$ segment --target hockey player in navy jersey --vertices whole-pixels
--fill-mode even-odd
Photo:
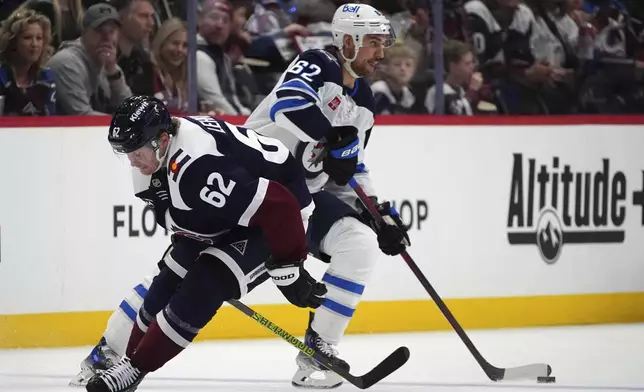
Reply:
[[[132,165],[135,195],[154,207],[158,224],[175,233],[173,243],[161,262],[160,271],[147,290],[130,334],[124,357],[108,369],[93,376],[85,388],[91,392],[130,392],[135,390],[146,374],[158,369],[185,349],[227,299],[241,297],[270,277],[288,300],[296,306],[317,308],[323,300],[326,291],[324,284],[316,282],[302,266],[308,251],[305,230],[313,205],[302,170],[284,145],[278,141],[210,117],[171,118],[162,102],[154,98],[134,96],[124,102],[113,117],[108,138],[113,150]]]
[[[388,202],[378,204],[379,210],[390,224],[378,228],[368,214],[362,214],[356,196],[347,183],[353,176],[371,197],[377,197],[363,161],[365,152],[374,122],[375,103],[369,84],[362,78],[374,72],[378,63],[384,56],[384,49],[395,42],[394,32],[388,20],[373,7],[363,4],[345,4],[338,8],[333,16],[332,29],[335,51],[311,50],[303,52],[291,63],[272,91],[249,117],[245,125],[261,134],[279,139],[287,146],[306,171],[308,185],[316,206],[309,228],[310,246],[321,259],[330,262],[323,280],[328,290],[326,298],[310,321],[305,340],[308,345],[332,356],[337,364],[348,368],[348,364],[338,357],[337,346],[356,309],[371,273],[380,255],[378,248],[388,255],[398,255],[409,245],[409,239],[399,218]],[[341,379],[304,355],[297,355],[298,369],[292,380],[293,386],[313,388],[333,388],[343,384]],[[323,372],[324,378],[312,376],[315,372]]]

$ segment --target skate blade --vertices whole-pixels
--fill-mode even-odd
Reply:
[[[328,371],[322,371],[310,369],[299,369],[292,378],[292,386],[305,389],[332,389],[340,387],[343,383],[343,379],[335,373]],[[315,373],[323,375],[323,378],[315,378],[311,376]]]
[[[88,369],[86,370],[81,370],[81,372],[72,379],[68,384],[71,387],[86,387],[86,386],[89,381],[95,374],[95,373]]]
[[[84,363],[80,371],[68,384],[69,386],[74,387],[86,387],[89,380],[97,374],[101,374],[104,370],[95,369],[95,370],[89,367]]]

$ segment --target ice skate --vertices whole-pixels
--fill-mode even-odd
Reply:
[[[299,388],[328,389],[336,388],[342,385],[343,381],[342,377],[327,369],[312,358],[300,352],[296,358],[298,369],[292,379],[292,385]],[[332,345],[325,341],[312,329],[311,324],[313,319],[313,315],[311,312],[309,323],[304,342],[309,347],[313,348],[329,357],[331,362],[348,371],[350,367],[348,363],[337,357],[338,353],[337,349]]]
[[[75,378],[70,381],[69,385],[76,387],[84,387],[90,379],[99,372],[106,370],[118,362],[120,358],[106,343],[105,338],[101,338],[99,342],[92,350],[88,356],[81,362],[80,367],[81,369]]]
[[[115,365],[105,371],[99,373],[92,377],[87,384],[86,390],[89,392],[134,392],[147,373],[140,370],[132,365],[129,358],[124,357]]]

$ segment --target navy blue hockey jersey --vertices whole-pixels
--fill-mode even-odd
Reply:
[[[214,238],[238,226],[247,226],[262,203],[270,181],[278,182],[292,193],[300,204],[303,221],[307,221],[314,207],[312,200],[307,188],[302,168],[298,165],[285,146],[277,140],[260,135],[249,129],[237,127],[213,117],[182,117],[177,135],[173,137],[167,155],[167,165],[151,176],[142,176],[138,170],[134,170],[135,194],[155,208],[158,223],[167,229],[208,242],[214,242]]]

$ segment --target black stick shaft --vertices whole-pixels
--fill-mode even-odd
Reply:
[[[401,255],[409,267],[441,311],[452,327],[474,357],[489,378],[496,381],[503,378],[503,370],[494,367],[490,364],[487,361],[478,350],[451,312],[442,299],[424,275],[418,266],[407,252],[403,251]],[[351,179],[349,183],[356,193],[364,206],[366,207],[379,225],[386,224],[375,206],[355,179]]]

